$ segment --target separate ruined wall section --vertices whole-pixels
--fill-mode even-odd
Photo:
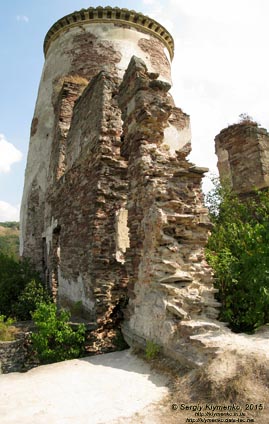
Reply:
[[[204,250],[210,226],[207,209],[203,205],[201,182],[205,169],[197,168],[185,159],[190,150],[189,138],[180,140],[180,131],[188,130],[189,121],[174,105],[168,92],[170,85],[155,79],[156,75],[149,74],[145,63],[139,59],[133,57],[119,90],[119,102],[123,116],[123,140],[122,153],[128,160],[128,172],[129,188],[127,206],[130,237],[130,247],[127,251],[126,262],[130,280],[128,285],[129,303],[123,328],[123,334],[130,345],[144,345],[151,340],[163,348],[164,353],[188,364],[195,365],[203,363],[216,349],[206,348],[199,338],[201,334],[219,332],[220,326],[217,321],[219,303],[215,301],[211,271],[205,260]],[[171,116],[174,127],[178,129],[179,146],[177,150],[169,147],[165,133],[171,124]]]
[[[100,329],[104,327],[113,327],[114,312],[125,299],[127,279],[124,263],[124,256],[126,248],[126,222],[125,209],[127,186],[127,162],[120,156],[121,134],[121,112],[114,99],[118,86],[118,79],[102,72],[91,81],[77,101],[74,108],[71,124],[66,140],[65,172],[58,180],[54,178],[46,196],[45,229],[43,236],[45,242],[47,279],[59,306],[68,307],[71,311],[80,307],[80,314],[89,320],[97,322]],[[119,261],[119,248],[121,252]]]
[[[216,153],[218,157],[218,168],[222,182],[227,181],[236,193],[245,194],[257,189],[268,187],[269,183],[269,135],[266,129],[261,128],[254,122],[244,122],[230,126],[222,130],[215,138],[215,143]]]

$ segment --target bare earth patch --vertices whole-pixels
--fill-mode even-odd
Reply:
[[[234,343],[233,348],[229,345],[203,368],[189,370],[166,358],[160,357],[147,362],[141,354],[135,354],[128,350],[38,367],[24,374],[14,373],[0,376],[0,408],[1,424],[46,424],[128,424],[182,424],[188,422],[252,422],[260,424],[269,424],[269,366],[268,357],[261,351],[254,352],[244,346],[244,352],[237,353],[238,346]],[[264,338],[264,347],[268,343],[268,339]],[[235,335],[235,342],[242,340]]]

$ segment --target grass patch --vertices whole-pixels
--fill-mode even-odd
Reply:
[[[14,322],[14,320],[10,319],[5,320],[5,316],[4,315],[0,315],[0,341],[4,341],[4,342],[8,341],[12,341],[15,340],[16,336],[17,332],[18,334],[18,330],[17,328],[13,326]]]

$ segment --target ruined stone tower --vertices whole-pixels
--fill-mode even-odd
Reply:
[[[50,30],[45,39],[44,48],[46,57],[31,129],[31,135],[21,212],[21,254],[32,259],[51,289],[56,303],[96,324],[94,347],[111,341],[124,314],[123,333],[129,344],[144,344],[150,339],[163,347],[166,353],[177,358],[188,357],[189,363],[202,363],[207,354],[200,354],[199,334],[220,329],[214,320],[218,314],[210,270],[204,259],[204,247],[210,225],[201,192],[201,182],[205,169],[196,167],[185,159],[190,151],[190,135],[189,116],[175,106],[169,91],[171,87],[170,66],[173,55],[173,40],[170,34],[157,22],[141,14],[124,9],[97,7],[73,13],[59,20]],[[193,344],[192,355],[185,355]]]
[[[66,138],[70,126],[74,104],[87,84],[103,70],[116,80],[121,79],[134,53],[144,60],[150,72],[157,73],[165,81],[170,81],[170,62],[173,56],[173,40],[169,33],[159,24],[153,20],[135,12],[117,8],[107,8],[97,7],[73,13],[61,19],[53,25],[46,36],[44,44],[45,62],[40,84],[32,125],[21,212],[21,255],[33,257],[39,271],[44,271],[44,262],[51,244],[57,250],[56,234],[60,225],[46,200],[49,190],[55,186],[67,169],[72,167],[75,161],[82,158],[83,142],[85,145],[85,138],[78,141],[79,133],[66,144]],[[95,141],[101,136],[102,120],[102,106],[105,102],[104,94],[100,92],[95,97],[87,118],[93,121],[90,138]],[[118,121],[112,124],[114,136],[120,139],[121,125],[121,116],[115,116]],[[69,237],[73,237],[73,241],[79,243],[77,232],[81,231],[79,227]],[[74,300],[79,302],[81,295],[73,293]],[[77,270],[76,279],[80,278],[80,272]],[[64,198],[63,203],[67,203],[68,199]],[[74,203],[72,209],[76,208]]]

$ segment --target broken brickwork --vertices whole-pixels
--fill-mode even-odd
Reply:
[[[201,189],[201,180],[205,170],[194,166],[185,159],[191,149],[189,143],[172,155],[165,142],[164,131],[174,110],[171,98],[167,93],[170,87],[167,83],[157,80],[155,75],[148,73],[145,64],[140,60],[133,57],[119,90],[119,101],[123,114],[123,138],[122,153],[128,160],[128,175],[129,185],[127,206],[129,217],[130,247],[127,251],[126,264],[130,280],[128,286],[129,304],[123,329],[124,335],[130,344],[145,344],[148,339],[163,347],[164,351],[169,355],[193,364],[201,362],[203,355],[211,354],[212,350],[201,353],[198,339],[191,338],[207,331],[218,331],[220,327],[213,321],[217,318],[219,305],[215,300],[211,272],[205,260],[204,251],[210,225],[207,210],[203,205]]]
[[[85,86],[83,85],[67,81],[65,81],[59,94],[55,108],[55,126],[52,146],[51,153],[49,175],[51,179],[51,184],[58,180],[65,173],[66,165],[66,139],[70,126],[75,102],[81,94]]]
[[[125,301],[127,277],[122,261],[117,261],[117,244],[116,240],[118,213],[125,206],[127,187],[127,162],[120,156],[121,134],[121,112],[113,99],[117,85],[117,80],[102,72],[91,82],[75,105],[71,126],[67,137],[66,168],[64,175],[50,186],[46,199],[46,225],[50,230],[46,236],[49,254],[47,259],[49,274],[50,287],[58,287],[56,297],[60,306],[68,307],[89,320],[96,321],[100,327],[108,325],[116,307]],[[54,263],[58,261],[57,285],[54,281]],[[78,303],[82,309],[78,312]],[[57,258],[57,242],[59,244]]]
[[[269,186],[269,135],[266,129],[261,128],[254,122],[248,121],[232,125],[222,130],[215,138],[216,153],[218,157],[218,167],[221,179],[228,182],[233,190],[237,193],[244,194],[248,193],[256,189],[261,189]]]

